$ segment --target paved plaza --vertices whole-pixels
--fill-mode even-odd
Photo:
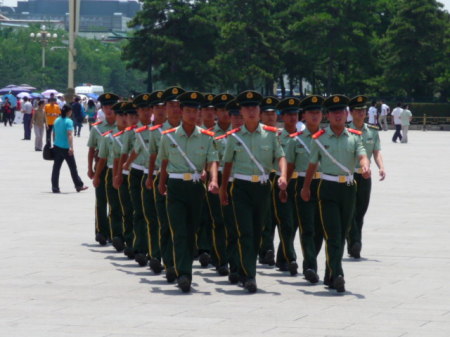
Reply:
[[[192,293],[184,294],[173,284],[167,284],[164,278],[153,274],[148,267],[140,267],[109,246],[101,247],[94,242],[94,190],[86,174],[88,129],[84,127],[80,138],[75,138],[75,154],[80,175],[90,189],[76,194],[66,163],[62,167],[60,183],[62,194],[52,194],[50,180],[52,162],[42,160],[42,152],[35,152],[33,141],[23,141],[23,126],[6,127],[0,125],[0,336],[16,337],[113,336],[306,336],[449,337],[450,330],[450,132],[409,131],[410,144],[391,143],[392,131],[380,132],[387,175],[386,181],[379,182],[374,164],[372,198],[364,229],[364,242],[361,261],[344,258],[347,292],[342,296],[324,287],[323,283],[309,285],[302,276],[292,277],[273,268],[257,267],[258,293],[251,295],[217,275],[213,269],[203,269],[195,262]],[[322,249],[319,261],[319,274],[322,280],[324,271],[324,253]],[[301,263],[301,251],[297,237],[296,248]]]

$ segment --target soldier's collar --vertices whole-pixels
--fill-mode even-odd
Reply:
[[[176,133],[181,136],[188,137],[188,136],[185,131],[182,125],[182,124],[177,128]],[[200,127],[196,126],[195,127],[193,133],[190,135],[195,137],[201,134],[200,129]]]
[[[360,130],[357,128],[356,127],[353,122],[353,120],[349,125],[348,127],[359,131],[368,131],[368,128],[366,123],[363,123],[363,126],[361,130]]]
[[[331,128],[331,126],[327,126],[327,128],[325,129],[328,136],[331,137],[336,137],[336,138],[338,137],[333,131]],[[344,130],[341,135],[345,135],[348,136],[350,135],[347,129],[347,127],[345,127]]]
[[[255,132],[260,133],[262,132],[262,125],[263,124],[259,123],[255,131]],[[241,128],[241,131],[244,133],[250,133],[246,127],[244,123]]]

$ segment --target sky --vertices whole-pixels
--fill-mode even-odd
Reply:
[[[1,3],[3,1],[3,5],[8,6],[16,6],[17,2],[17,0],[4,0],[0,0]],[[450,0],[437,0],[440,2],[444,4],[444,8],[448,11],[450,11]]]

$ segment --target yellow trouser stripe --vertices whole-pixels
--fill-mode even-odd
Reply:
[[[145,174],[144,174],[141,179],[141,185],[140,183],[141,189],[141,200],[142,210],[147,226],[147,232],[148,248],[149,254],[151,258],[152,250],[151,237],[150,228],[151,224],[149,219],[147,217],[145,204],[144,200],[145,186]]]
[[[132,244],[134,248],[135,244],[135,243],[137,235],[136,236],[135,229],[134,216],[135,210],[133,206],[133,227],[132,225],[133,231],[133,242]],[[130,173],[128,176],[128,189],[130,197],[131,199],[131,170]]]
[[[156,210],[157,212],[157,204],[156,206],[157,200],[157,193],[159,193],[159,191],[157,191],[156,181],[159,179],[159,174],[153,180],[153,189],[154,201]],[[162,227],[161,223],[160,218],[161,217],[157,216],[157,219],[159,227],[158,236],[158,240],[160,247],[161,249],[162,247],[161,241],[162,239]],[[162,250],[161,253],[162,255]],[[158,213],[157,214],[158,216]]]
[[[298,178],[295,183],[295,192],[294,197],[295,203],[294,201],[295,207],[295,216],[296,216],[300,234],[299,237],[300,241],[300,245],[302,252],[304,258],[305,256],[305,250],[304,250],[301,238],[301,236],[303,233],[303,227],[300,215],[300,210],[299,210],[297,198],[301,198],[301,196],[299,196],[297,192],[298,184]]]
[[[119,186],[118,195],[119,201],[122,212],[122,234],[126,233],[125,232],[125,208],[124,208],[122,200],[120,191],[120,187]]]
[[[286,261],[289,261],[286,250],[286,246],[282,233],[280,226],[281,228],[281,221],[279,217],[276,199],[276,194],[275,181],[276,177],[275,176],[273,180],[272,191],[272,202],[274,211],[274,215],[277,223],[276,224],[278,229],[278,233],[280,240],[284,257]]]
[[[215,219],[213,216],[211,206],[209,199],[209,196],[206,188],[205,191],[206,201],[210,217],[212,226],[211,231],[213,242],[213,248],[219,261],[219,265],[221,264],[222,260],[222,258],[217,248],[217,245],[215,233],[215,229],[217,224],[215,223]]]
[[[108,194],[108,192],[109,178],[111,170],[107,168],[107,172],[105,178],[105,191],[108,207],[109,205],[108,216],[109,221],[110,235],[112,236],[113,233],[112,229],[111,220],[111,206]],[[111,240],[112,238],[111,236]]]
[[[244,266],[243,260],[243,256],[241,242],[241,234],[239,228],[239,224],[236,215],[235,206],[234,202],[232,202],[234,218],[235,220],[235,224],[238,236],[238,248],[241,266],[241,267],[247,277],[248,273]],[[230,191],[231,197],[233,196],[234,186],[235,183],[233,181]]]
[[[180,276],[177,268],[176,255],[175,251],[174,234],[174,230],[171,222],[170,215],[168,211],[168,198],[166,195],[166,208],[168,221],[169,227],[171,233],[172,243],[173,241],[172,247],[172,251],[174,263],[174,268],[177,275],[178,276]]]
[[[330,264],[330,260],[328,250],[328,235],[326,231],[324,222],[323,217],[322,201],[321,201],[320,197],[320,193],[323,180],[320,180],[317,193],[319,208],[319,212],[323,230],[324,232],[325,240],[325,244],[326,262],[328,267],[330,271],[330,276],[333,274],[332,269]]]

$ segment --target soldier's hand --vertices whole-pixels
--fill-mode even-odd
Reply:
[[[93,179],[94,175],[94,171],[91,169],[89,169],[87,174],[90,179]]]
[[[308,188],[309,189],[302,188],[301,191],[301,197],[305,202],[306,200],[306,202],[310,200],[310,189]]]
[[[281,177],[279,177],[278,182],[278,186],[281,191],[285,191],[287,187],[287,182],[285,178]]]
[[[385,179],[386,175],[385,171],[384,169],[380,169],[379,171],[380,179],[378,180],[383,181]]]
[[[288,195],[286,190],[280,190],[279,193],[279,198],[282,203],[286,203],[288,199]]]
[[[362,169],[362,174],[363,178],[367,179],[371,177],[371,172],[370,167],[366,166],[363,166]]]
[[[100,184],[100,178],[96,176],[96,177],[93,178],[93,185],[96,189]]]
[[[204,182],[206,182],[207,178],[207,171],[205,170],[203,170],[201,174],[201,175],[200,179]]]
[[[117,189],[119,189],[123,182],[123,178],[122,174],[118,173],[120,174],[117,174],[114,178],[113,182],[113,186]]]
[[[160,194],[165,195],[166,195],[167,191],[167,186],[165,184],[159,183],[158,188]]]
[[[217,183],[212,181],[209,183],[208,190],[209,192],[214,194],[218,194],[219,190],[219,187]]]
[[[125,162],[122,167],[123,170],[129,171],[130,165],[131,164],[129,164],[126,162]]]
[[[151,190],[152,188],[153,190],[153,176],[149,174],[147,179],[146,180],[145,184],[146,188]]]
[[[226,187],[221,186],[219,190],[219,195],[221,204],[225,206],[229,204],[228,195]]]

